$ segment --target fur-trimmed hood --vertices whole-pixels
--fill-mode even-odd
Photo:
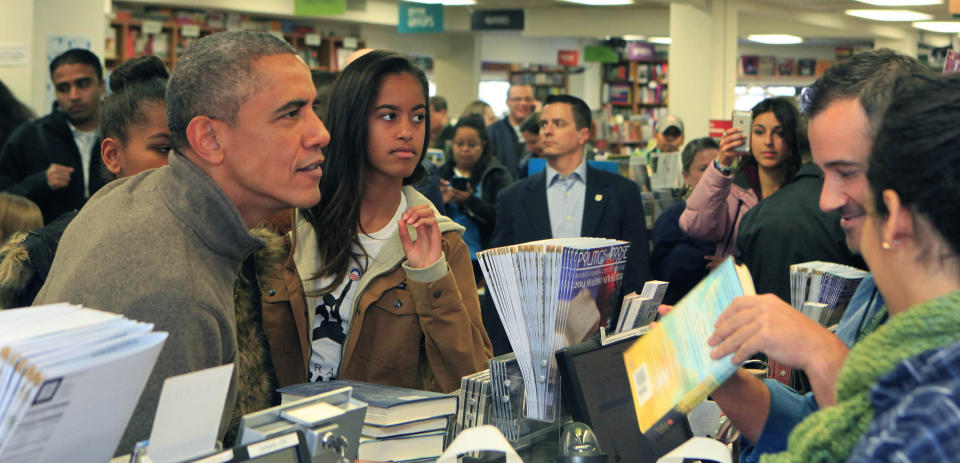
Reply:
[[[0,246],[0,309],[7,309],[21,306],[21,296],[25,288],[35,273],[33,268],[29,263],[29,254],[23,242],[28,235],[22,231],[14,234]]]

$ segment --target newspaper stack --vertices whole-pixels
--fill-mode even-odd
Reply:
[[[478,253],[481,269],[521,369],[526,393],[526,417],[532,419],[552,422],[556,417],[558,401],[558,383],[555,351],[563,347],[580,342],[596,333],[601,325],[610,330],[609,322],[618,302],[619,287],[630,243],[616,240],[595,238],[567,238],[545,240],[491,249]]]
[[[791,304],[806,315],[823,326],[829,327],[838,323],[854,293],[862,280],[869,273],[856,268],[840,264],[818,261],[813,261],[790,266],[791,296]]]
[[[108,461],[114,453],[168,333],[152,332],[153,325],[132,321],[120,315],[64,304],[0,311],[0,462],[66,461]]]

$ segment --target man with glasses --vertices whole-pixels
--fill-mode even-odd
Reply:
[[[509,110],[508,115],[487,128],[489,136],[493,145],[495,154],[514,177],[518,177],[518,167],[523,143],[521,136],[520,127],[526,118],[535,110],[536,102],[533,89],[530,85],[511,85],[508,94],[507,103]]]

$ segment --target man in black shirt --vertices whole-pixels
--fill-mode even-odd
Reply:
[[[49,223],[63,213],[81,207],[89,196],[96,192],[106,181],[100,176],[100,138],[97,132],[100,113],[100,101],[105,92],[105,88],[100,61],[91,51],[80,49],[70,49],[57,57],[50,63],[50,71],[58,106],[49,115],[21,126],[13,132],[0,152],[0,190],[27,197],[36,203],[43,213],[45,223]]]

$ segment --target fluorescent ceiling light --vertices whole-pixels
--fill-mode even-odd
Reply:
[[[622,38],[627,41],[644,41],[648,38],[647,37],[643,35],[624,35]]]
[[[802,37],[786,34],[752,34],[747,37],[748,40],[760,43],[781,45],[782,44],[798,44],[803,42]]]
[[[860,18],[878,21],[924,21],[933,19],[933,15],[909,10],[891,10],[869,9],[847,9],[844,14]]]
[[[403,0],[405,1],[414,3],[431,4],[440,4],[446,6],[468,6],[477,4],[475,0]]]
[[[633,0],[561,0],[565,2],[585,5],[596,6],[610,6],[629,5],[633,5]]]
[[[942,4],[942,0],[854,0],[856,1],[876,6],[883,6],[887,7],[896,6],[916,6],[937,5]]]
[[[913,27],[929,31],[943,33],[960,33],[960,22],[954,21],[926,21],[924,22],[916,22],[912,23]]]
[[[672,43],[672,39],[669,37],[650,37],[646,40],[651,43],[669,45]]]

